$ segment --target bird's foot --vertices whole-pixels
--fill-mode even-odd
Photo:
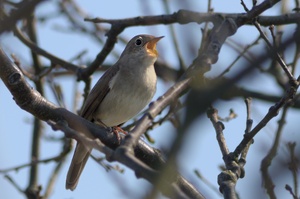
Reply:
[[[122,129],[122,128],[118,126],[114,126],[113,128],[112,126],[112,132],[116,135],[119,145],[121,142],[121,138],[119,133],[123,133],[123,134],[127,135],[128,133]]]

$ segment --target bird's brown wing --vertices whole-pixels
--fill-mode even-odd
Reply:
[[[98,81],[89,94],[82,109],[81,114],[82,117],[90,120],[92,119],[92,115],[97,109],[100,104],[110,90],[109,83],[113,76],[118,72],[119,68],[117,64],[109,68]],[[76,148],[69,168],[66,181],[66,189],[74,190],[76,187],[80,176],[91,152],[92,148],[81,143],[77,142]]]
[[[98,81],[90,92],[85,102],[81,112],[81,116],[86,119],[91,120],[92,115],[96,110],[99,106],[109,91],[110,90],[109,85],[109,83],[113,76],[119,71],[119,67],[118,64],[115,64],[115,65],[109,68]]]

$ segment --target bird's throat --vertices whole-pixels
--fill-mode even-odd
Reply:
[[[157,57],[158,55],[158,53],[156,49],[156,42],[150,42],[152,41],[149,42],[146,44],[147,52],[149,55]]]

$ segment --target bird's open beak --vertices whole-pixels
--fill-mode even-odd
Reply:
[[[156,37],[152,39],[148,42],[146,44],[147,52],[156,56],[158,56],[158,53],[156,49],[156,45],[158,41],[164,37],[165,36],[160,36],[162,37]]]

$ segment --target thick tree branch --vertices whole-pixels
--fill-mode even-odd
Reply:
[[[109,161],[118,161],[133,170],[137,176],[146,179],[153,184],[153,193],[160,191],[172,198],[204,198],[199,192],[177,172],[176,158],[183,145],[187,130],[192,122],[205,112],[212,103],[219,99],[231,99],[236,96],[251,97],[274,102],[274,105],[260,122],[252,130],[252,120],[250,116],[249,100],[247,106],[247,122],[244,138],[234,152],[230,153],[226,146],[225,139],[218,139],[226,168],[218,177],[219,188],[225,198],[237,198],[235,187],[238,180],[244,176],[243,168],[249,147],[255,135],[277,115],[282,108],[292,104],[300,108],[300,101],[296,94],[299,84],[300,77],[296,80],[293,75],[297,72],[297,61],[299,57],[299,51],[295,53],[293,64],[282,62],[283,58],[277,56],[279,63],[281,62],[280,74],[286,77],[283,71],[289,76],[290,81],[288,86],[285,78],[283,82],[281,89],[285,90],[289,86],[284,96],[275,96],[248,90],[238,86],[239,81],[245,77],[250,75],[258,65],[263,71],[263,64],[269,57],[268,53],[261,53],[261,56],[251,57],[251,61],[238,72],[221,82],[218,77],[208,80],[204,77],[204,73],[210,70],[211,65],[218,60],[220,50],[228,36],[232,35],[241,26],[254,24],[265,26],[287,24],[299,24],[300,18],[298,6],[294,14],[290,14],[274,16],[259,16],[280,0],[266,0],[259,4],[253,0],[253,8],[241,14],[215,13],[202,13],[180,10],[170,15],[150,16],[137,17],[125,19],[85,19],[89,21],[111,24],[111,29],[107,34],[108,38],[101,51],[92,63],[83,69],[77,66],[65,67],[69,74],[77,73],[78,79],[86,82],[86,94],[90,89],[90,75],[96,71],[112,51],[120,33],[128,27],[168,24],[206,23],[212,22],[214,28],[202,34],[202,45],[198,55],[185,73],[181,70],[170,69],[167,67],[161,70],[160,63],[156,63],[157,74],[163,76],[167,81],[179,79],[165,94],[152,104],[146,114],[137,122],[135,127],[127,137],[122,136],[122,145],[120,146],[115,136],[107,130],[91,123],[70,112],[47,101],[40,93],[29,87],[20,70],[14,67],[0,49],[0,76],[13,95],[16,102],[21,108],[36,116],[36,120],[43,120],[63,131],[67,137],[71,137],[77,140],[86,140],[88,144],[103,152]],[[167,156],[167,162],[163,159],[160,152],[141,141],[140,136],[155,125],[155,117],[188,91],[190,91],[187,96],[185,117],[183,125],[178,127],[177,135],[173,142]],[[48,74],[56,64],[62,65],[65,61],[53,56],[37,46],[35,42],[28,43],[28,39],[23,36],[23,41],[25,45],[51,60],[52,64],[47,70],[42,71],[36,70],[37,74],[31,79],[38,82],[41,77]],[[102,34],[103,30],[97,31],[98,24],[94,24],[94,29],[89,32],[80,25],[80,18],[84,17],[75,10],[76,19],[68,16],[69,23],[74,29],[92,36],[95,29],[95,38],[97,39],[98,33]],[[298,26],[293,39],[289,38],[282,46],[276,46],[276,50],[281,53],[292,43],[296,43],[298,49]],[[216,113],[212,113],[210,117],[218,135],[222,138],[223,126],[218,120]],[[24,16],[16,17],[11,16],[12,26],[19,19],[23,18],[28,15],[24,12]],[[51,179],[45,198],[49,195],[53,184]],[[57,164],[53,177],[54,180],[61,164]],[[94,135],[95,139],[88,138],[81,133]],[[22,5],[30,1],[23,1],[17,11],[21,10]],[[39,186],[35,193],[40,194],[41,188]],[[288,189],[294,197],[293,190],[287,186]],[[61,9],[59,13],[68,11]],[[292,68],[291,74],[287,66]],[[69,14],[74,14],[72,9]],[[178,61],[182,64],[182,58]],[[22,193],[26,192],[19,188]]]
[[[92,18],[94,19],[89,18],[85,18],[85,21],[96,23],[123,24],[121,25],[125,27],[138,26],[143,26],[165,24],[171,24],[176,23],[183,24],[192,23],[196,23],[200,24],[206,22],[219,22],[227,18],[231,18],[231,19],[240,21],[244,24],[251,25],[252,23],[250,19],[257,17],[257,21],[263,26],[278,25],[294,24],[299,22],[300,18],[300,13],[295,13],[276,16],[257,16],[267,9],[266,4],[263,6],[258,7],[260,8],[256,8],[247,15],[243,14],[217,13],[219,12],[209,13],[202,13],[186,10],[179,10],[179,11],[169,15],[147,16],[141,16],[132,18],[120,19],[114,19]]]
[[[0,64],[1,68],[0,73],[1,78],[14,97],[14,99],[19,106],[26,111],[31,113],[36,117],[42,120],[47,121],[51,120],[57,122],[66,121],[69,127],[79,132],[84,132],[85,135],[91,134],[95,137],[100,139],[104,144],[112,149],[116,149],[119,143],[116,137],[106,129],[90,122],[72,113],[49,102],[38,93],[37,91],[33,90],[25,80],[21,72],[8,58],[1,48],[0,50]],[[162,167],[164,161],[158,151],[150,147],[140,139],[134,149],[135,156],[145,164],[156,170]],[[203,198],[201,194],[188,182],[181,176],[178,173],[175,183],[183,190],[185,194],[189,195],[193,198]],[[170,186],[170,183],[165,182],[165,186]]]

